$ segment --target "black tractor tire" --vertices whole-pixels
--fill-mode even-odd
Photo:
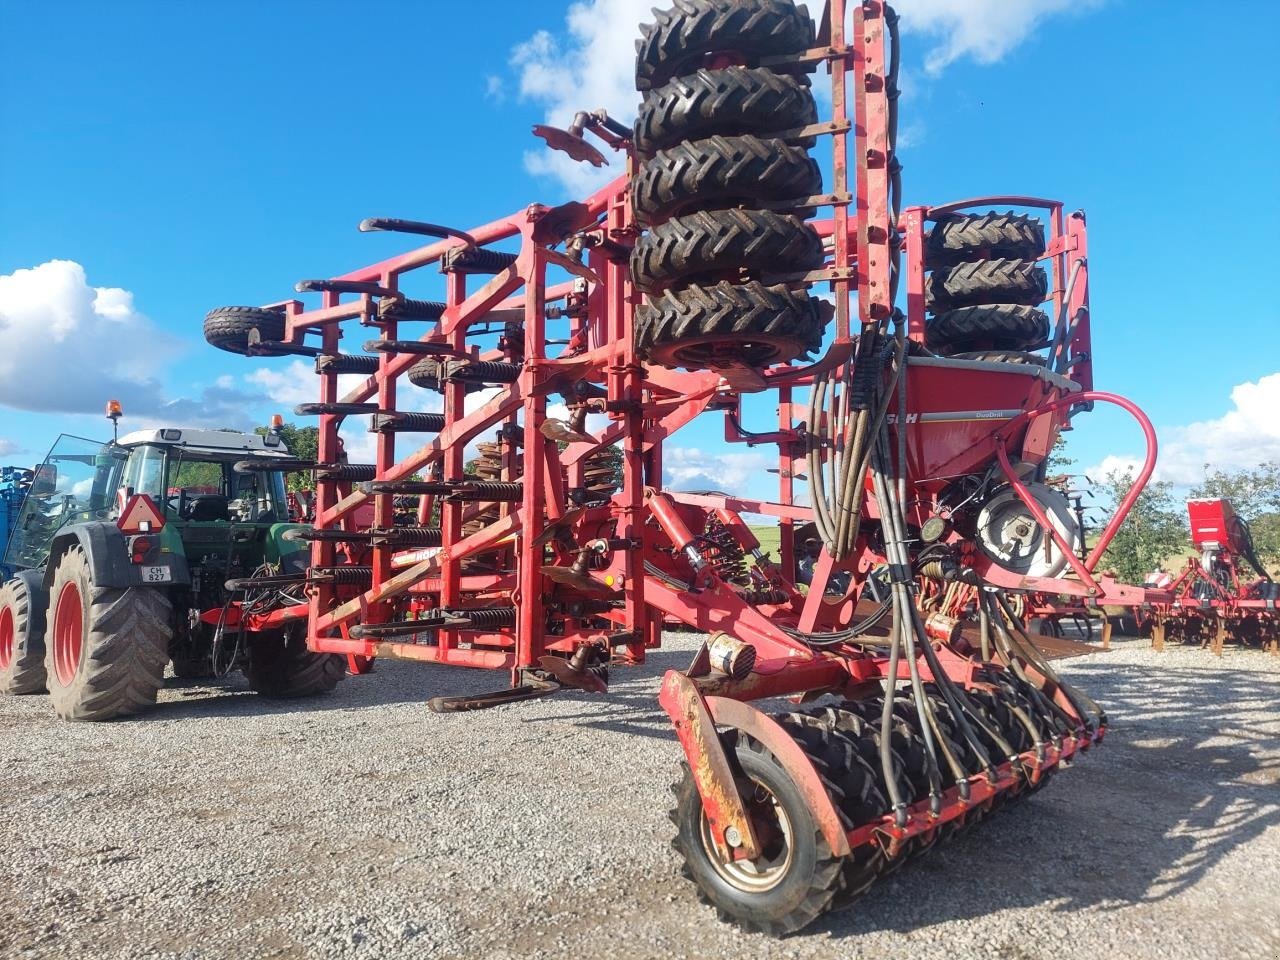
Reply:
[[[256,329],[262,341],[275,342],[283,340],[285,333],[285,318],[283,313],[254,307],[231,306],[217,308],[209,312],[204,319],[203,331],[206,341],[213,346],[226,351],[244,355],[248,353],[250,333]]]
[[[658,152],[643,164],[632,184],[633,207],[638,222],[646,227],[687,212],[797,200],[797,207],[791,211],[802,217],[811,216],[813,207],[800,207],[798,202],[821,192],[822,182],[819,166],[802,148],[777,139],[763,139],[751,136],[717,137],[685,142]]]
[[[46,681],[55,713],[64,720],[99,721],[136,713],[153,705],[162,683],[173,629],[173,605],[166,591],[152,587],[108,588],[94,586],[88,557],[79,545],[72,545],[58,560],[49,594],[45,642]]]
[[[744,776],[756,785],[749,811],[758,809],[760,818],[772,817],[772,830],[757,829],[763,849],[758,873],[771,868],[778,872],[754,889],[742,889],[751,884],[738,881],[739,873],[724,864],[715,851],[706,825],[700,796],[689,770],[675,788],[677,803],[671,817],[678,830],[673,846],[683,859],[682,873],[696,884],[700,900],[714,907],[722,920],[779,937],[800,930],[828,909],[842,886],[842,866],[821,833],[801,791],[773,755],[755,741],[739,735],[737,745],[727,744],[726,749],[733,750]],[[780,828],[784,816],[790,829],[789,844]],[[775,866],[779,858],[786,858],[781,867]]]
[[[805,6],[796,6],[789,0],[675,0],[669,9],[655,11],[655,23],[641,26],[642,38],[636,42],[636,90],[644,91],[660,86],[674,77],[694,72],[711,54],[729,54],[736,61],[756,65],[762,58],[798,53],[813,46],[815,39],[815,26]],[[796,66],[796,71],[806,71],[811,68]]]
[[[248,664],[245,673],[251,688],[263,696],[274,699],[287,699],[317,695],[331,691],[346,674],[347,662],[345,657],[334,654],[317,653],[307,649],[301,630],[288,630],[280,632],[264,633],[251,638]]]
[[[678,291],[666,291],[636,310],[635,347],[642,357],[664,366],[691,369],[711,369],[731,362],[760,367],[788,361],[818,350],[830,311],[829,304],[784,286],[767,286],[754,281],[742,284],[720,283],[710,287],[694,286]]]
[[[950,359],[1005,363],[1032,366],[1047,366],[1046,357],[1037,354],[1019,351],[999,350],[968,352],[950,354]]]
[[[45,691],[45,654],[44,641],[47,601],[39,587],[40,577],[34,572],[28,575],[21,573],[0,585],[0,693],[17,695],[39,693]]]
[[[630,266],[635,287],[650,294],[694,284],[710,285],[722,279],[738,282],[768,273],[776,274],[808,271],[822,267],[824,256],[822,242],[816,231],[799,217],[761,210],[704,211],[666,221],[642,236],[633,249]]]
[[[951,214],[938,220],[931,229],[925,245],[926,263],[932,269],[944,268],[964,262],[996,258],[1035,260],[1043,254],[1045,249],[1044,228],[1039,218],[1007,212],[990,211],[983,214]]]
[[[634,146],[642,158],[681,142],[716,136],[737,136],[747,134],[766,137],[784,131],[817,123],[817,110],[814,97],[806,82],[768,69],[731,66],[723,69],[701,69],[691,75],[679,77],[645,95],[634,128]],[[817,139],[809,136],[788,141],[809,149]]]
[[[1033,348],[1046,340],[1049,332],[1049,320],[1045,313],[1034,307],[1015,304],[990,304],[958,308],[933,317],[926,326],[926,346],[942,354],[960,347],[988,345],[994,349],[1019,351]]]
[[[937,269],[930,275],[926,290],[926,301],[928,309],[936,313],[966,306],[990,303],[1003,303],[1037,306],[1045,300],[1048,290],[1046,271],[1031,260],[994,259],[963,263],[951,268]]]

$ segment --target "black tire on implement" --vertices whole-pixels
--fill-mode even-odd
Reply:
[[[926,326],[926,345],[937,352],[944,353],[968,347],[988,347],[1000,350],[1022,351],[1042,343],[1048,338],[1049,322],[1047,315],[1034,307],[1015,304],[990,304],[958,308],[933,317]]]
[[[249,662],[245,672],[251,688],[263,696],[275,699],[284,699],[311,696],[331,691],[346,674],[347,662],[345,657],[335,654],[317,653],[308,649],[302,636],[296,631],[284,631],[278,633],[260,634],[251,639]]]
[[[46,602],[38,587],[39,574],[26,575],[20,573],[0,586],[0,694],[29,694],[42,692],[45,688],[45,652],[44,645]]]
[[[633,249],[630,266],[635,287],[652,295],[669,288],[713,283],[721,279],[736,281],[755,278],[766,272],[777,274],[818,269],[824,261],[823,243],[815,230],[798,217],[766,210],[742,210],[702,211],[666,221],[642,236]]]
[[[109,588],[94,586],[87,556],[78,544],[66,551],[58,561],[49,595],[50,604],[45,637],[47,685],[55,712],[61,719],[99,721],[134,713],[152,706],[162,682],[173,630],[173,606],[165,591],[151,587]]]
[[[642,38],[636,42],[636,90],[645,91],[664,84],[673,77],[693,73],[710,54],[724,53],[753,66],[765,57],[798,53],[814,45],[815,28],[805,6],[796,7],[790,0],[675,0],[670,8],[655,12],[655,23],[642,25]],[[797,72],[813,69],[797,65]]]
[[[1027,352],[1003,350],[967,352],[951,354],[950,359],[993,362],[1043,367],[1047,365],[1047,359],[1041,355]]]
[[[732,136],[744,135],[769,136],[785,130],[817,123],[817,109],[812,92],[802,80],[766,69],[731,66],[723,69],[701,69],[691,75],[677,78],[645,95],[634,128],[634,146],[641,157],[684,141],[702,139],[715,135]],[[810,136],[789,141],[799,146],[811,148],[817,138]]]
[[[699,898],[714,907],[721,919],[776,936],[796,932],[827,910],[843,886],[841,860],[835,856],[818,828],[805,797],[773,755],[755,741],[739,735],[736,746],[730,740],[725,749],[734,752],[743,775],[757,786],[748,798],[748,812],[759,821],[762,850],[754,875],[743,876],[742,869],[725,865],[713,847],[698,791],[688,770],[676,788],[676,805],[671,817],[678,830],[673,846],[683,859],[682,872],[696,884]],[[784,817],[788,830],[781,829]]]
[[[938,220],[932,228],[926,242],[926,262],[931,269],[953,266],[958,263],[997,258],[1033,260],[1042,255],[1045,249],[1044,228],[1038,218],[1022,215],[991,211],[984,214],[952,214]]]
[[[799,201],[821,192],[822,182],[818,165],[802,148],[777,139],[763,139],[751,136],[717,137],[685,142],[657,153],[643,164],[632,184],[633,207],[639,224],[648,226],[687,212],[786,201]],[[802,218],[812,214],[812,207],[791,210]]]
[[[692,369],[711,369],[739,362],[760,368],[809,354],[820,347],[825,326],[830,314],[830,305],[782,285],[769,286],[753,281],[742,284],[722,282],[710,287],[697,286],[661,293],[636,311],[635,346],[640,355],[659,365]]]
[[[206,341],[213,346],[232,353],[247,354],[250,335],[253,330],[257,329],[261,341],[276,342],[283,340],[285,333],[285,316],[280,312],[251,307],[231,306],[217,308],[209,312],[204,319],[203,331]]]
[[[1035,305],[1042,303],[1047,296],[1048,284],[1046,272],[1032,260],[993,259],[963,263],[951,268],[933,270],[926,287],[927,307],[936,313],[961,307],[989,303]]]
[[[407,377],[412,384],[421,388],[436,391],[441,391],[443,387],[442,375],[443,361],[435,357],[428,356],[421,359],[407,370]],[[483,389],[485,384],[474,382],[465,382],[465,393],[471,393]]]

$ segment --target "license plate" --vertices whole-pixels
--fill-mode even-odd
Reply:
[[[170,582],[172,578],[170,569],[166,566],[141,566],[142,579],[147,583],[161,583]]]

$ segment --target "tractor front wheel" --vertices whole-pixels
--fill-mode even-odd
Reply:
[[[163,679],[172,627],[172,604],[166,593],[151,587],[109,588],[94,586],[89,559],[81,547],[73,546],[59,559],[50,592],[45,639],[45,663],[49,693],[56,714],[62,719],[98,721],[138,712],[154,704]]]
[[[21,574],[0,586],[0,693],[13,694],[41,693],[45,688],[44,643],[44,605],[38,593],[38,577],[29,578]]]
[[[256,635],[251,641],[249,663],[245,672],[251,687],[261,695],[271,698],[284,699],[315,695],[331,691],[347,672],[347,660],[340,655],[317,653],[308,649],[300,632],[293,630]]]

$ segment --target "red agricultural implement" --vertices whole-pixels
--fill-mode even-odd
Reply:
[[[610,666],[642,662],[671,620],[711,635],[689,669],[666,674],[660,694],[688,763],[677,798],[678,850],[702,895],[736,923],[785,934],[866,889],[877,876],[1043,785],[1062,763],[1103,738],[1106,716],[1088,697],[1062,680],[1008,610],[1008,591],[1038,591],[1116,603],[1141,603],[1141,592],[1097,573],[1097,561],[1154,467],[1154,433],[1133,403],[1093,389],[1085,218],[1055,201],[1005,196],[899,210],[896,16],[880,2],[831,1],[817,26],[788,0],[681,0],[642,30],[635,76],[644,101],[633,129],[600,112],[579,114],[568,129],[534,128],[551,147],[600,166],[610,150],[626,170],[590,197],[558,206],[532,205],[465,231],[416,220],[366,219],[360,229],[432,238],[424,247],[298,289],[319,299],[218,309],[205,320],[209,342],[243,354],[314,356],[319,396],[296,413],[319,418],[318,460],[292,464],[316,478],[309,571],[260,583],[240,621],[250,633],[302,623],[309,650],[503,670],[513,685],[488,696],[432,700],[438,711],[472,709],[573,688],[604,692]],[[1141,423],[1150,448],[1137,484],[1083,560],[1072,510],[1045,481],[1046,458],[1059,432],[1098,402],[1121,406]],[[663,489],[666,444],[708,417],[722,422],[725,441],[778,449],[776,500]],[[924,621],[913,601],[920,580],[973,586],[979,623],[967,631]],[[338,429],[354,416],[367,417],[377,451],[372,463],[347,462]],[[823,544],[806,591],[796,584],[795,528],[813,523]],[[783,532],[778,562],[762,553],[743,515],[775,517]],[[831,74],[830,114],[819,120],[808,75],[819,67]],[[783,696],[809,701],[835,695],[786,714],[766,714],[750,701]],[[262,602],[270,588],[305,585],[306,608]],[[747,426],[753,394],[776,403],[777,423]],[[399,499],[415,498],[412,522],[396,522]],[[428,271],[443,274],[443,293],[430,299]],[[830,157],[827,186],[811,149]]]
[[[1248,526],[1235,513],[1228,499],[1192,499],[1187,502],[1192,542],[1200,554],[1189,558],[1185,567],[1169,584],[1151,592],[1151,596],[1161,598],[1144,608],[1141,628],[1150,634],[1155,650],[1163,650],[1165,642],[1197,643],[1221,656],[1226,642],[1259,647],[1280,655],[1280,588],[1257,557]]]

